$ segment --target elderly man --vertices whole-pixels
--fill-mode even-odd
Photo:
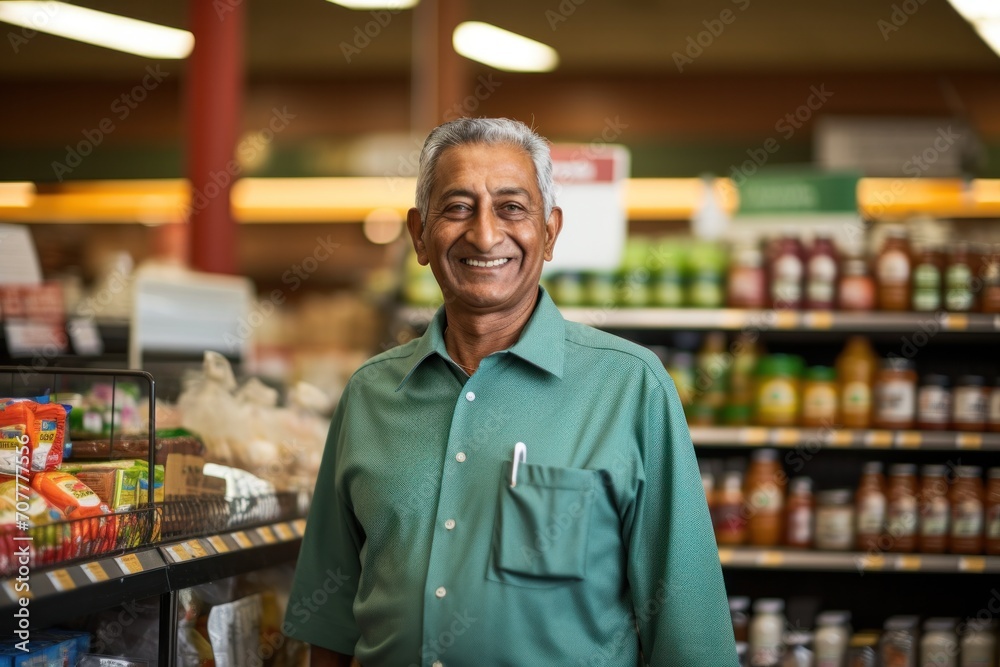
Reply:
[[[676,390],[657,358],[641,346],[564,319],[538,281],[545,261],[550,260],[564,220],[554,201],[551,159],[546,141],[523,124],[509,119],[463,119],[437,127],[425,142],[420,158],[415,207],[406,220],[419,261],[431,267],[445,300],[422,337],[372,358],[353,375],[334,415],[291,594],[285,630],[312,645],[313,665],[348,665],[350,655],[365,667],[648,665],[679,667],[735,667],[737,658],[721,571],[696,461]]]

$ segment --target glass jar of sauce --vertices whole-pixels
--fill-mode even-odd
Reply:
[[[918,499],[920,518],[918,541],[919,550],[924,553],[946,553],[951,510],[950,506],[948,484],[945,465],[931,464],[922,466],[921,487]]]
[[[956,478],[951,487],[950,498],[952,517],[949,544],[951,554],[978,554],[983,551],[984,543],[983,535],[984,523],[984,491],[981,478],[981,468],[977,466],[957,466],[955,470]]]
[[[838,303],[839,309],[846,311],[864,312],[874,310],[876,303],[876,287],[874,278],[869,271],[867,262],[862,257],[851,257],[844,261],[838,288]]]
[[[785,531],[784,545],[795,548],[811,548],[813,540],[813,528],[815,503],[812,488],[812,480],[807,477],[795,477],[790,480],[786,508]]]
[[[957,380],[953,395],[952,422],[954,429],[964,431],[983,431],[986,425],[987,397],[984,377],[980,375],[963,375]]]
[[[952,399],[950,378],[946,375],[930,373],[924,376],[918,389],[917,402],[917,427],[922,430],[946,430],[950,427],[952,410]]]
[[[896,311],[907,311],[912,303],[910,295],[912,266],[909,239],[905,226],[891,226],[886,231],[886,236],[880,253],[876,260],[876,269],[878,306],[881,310]]]
[[[913,271],[912,310],[922,312],[935,312],[941,308],[942,296],[942,254],[938,249],[928,246],[923,246],[916,252]]]
[[[814,542],[817,549],[835,551],[846,551],[851,549],[854,544],[854,507],[852,501],[852,492],[848,489],[833,489],[820,492],[816,494],[816,518]]]
[[[798,356],[781,354],[772,354],[761,358],[756,369],[757,388],[755,398],[755,410],[757,423],[763,426],[784,427],[796,425],[799,415],[800,381],[803,365],[802,359]]]
[[[890,467],[887,497],[887,513],[886,528],[888,536],[889,552],[912,552],[916,549],[918,516],[916,464],[895,464]]]
[[[875,402],[874,425],[879,428],[894,429],[908,429],[913,427],[916,413],[916,391],[917,377],[914,362],[897,356],[883,360],[875,376],[874,385]]]
[[[874,551],[879,550],[879,543],[886,517],[887,500],[885,490],[885,482],[883,472],[883,463],[876,461],[871,461],[864,464],[861,477],[855,497],[857,512],[856,530],[857,534],[857,549],[864,551]]]
[[[783,534],[782,528],[786,477],[779,460],[777,450],[768,448],[755,450],[747,473],[745,494],[748,516],[747,523],[747,534],[749,544],[757,546],[775,546],[781,543]]]
[[[1000,555],[1000,467],[993,467],[988,470],[988,480],[986,494],[986,537],[985,541],[986,553],[992,555]]]
[[[818,310],[832,310],[836,303],[836,292],[839,270],[838,255],[832,239],[828,232],[817,232],[806,256],[806,283],[804,308]]]

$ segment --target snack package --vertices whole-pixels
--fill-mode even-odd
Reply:
[[[74,476],[62,471],[51,471],[35,474],[31,481],[31,486],[65,514],[70,519],[82,517],[97,516],[110,513],[110,508],[97,494]]]
[[[33,489],[25,482],[10,478],[0,483],[0,527],[14,525],[17,520],[17,502],[26,503],[28,508],[26,512],[22,512],[31,526],[40,526],[64,519],[62,512]]]
[[[13,454],[27,443],[31,472],[38,472],[55,469],[62,461],[66,429],[67,407],[56,403],[49,403],[45,397],[44,402],[18,399],[0,399],[0,474],[17,474],[18,456]],[[25,443],[23,436],[29,437]]]

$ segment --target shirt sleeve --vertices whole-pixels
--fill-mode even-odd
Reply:
[[[343,426],[347,406],[349,389],[345,389],[331,422],[299,555],[282,630],[285,635],[347,655],[353,655],[360,635],[352,610],[361,570],[359,553],[363,542],[363,535],[345,498],[338,486],[338,469],[344,453]]]
[[[644,663],[653,667],[737,667],[738,662],[730,614],[716,543],[690,435],[676,390],[668,376],[659,381],[659,389],[648,392],[642,444],[644,480],[639,485],[630,533],[626,534],[629,549],[628,574]]]

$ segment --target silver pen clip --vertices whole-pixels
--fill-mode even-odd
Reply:
[[[526,445],[522,442],[517,442],[514,449],[511,483],[511,488],[515,487],[517,482],[517,477],[519,465],[526,462]]]

